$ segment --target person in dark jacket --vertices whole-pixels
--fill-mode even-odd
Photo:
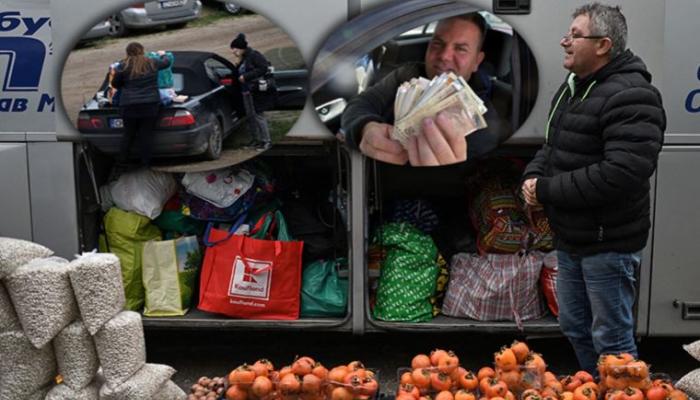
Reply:
[[[572,344],[582,369],[597,375],[596,364],[600,354],[627,352],[637,356],[634,332],[635,277],[650,230],[650,177],[655,170],[666,124],[666,118],[660,93],[651,83],[651,76],[642,60],[626,48],[627,29],[626,20],[619,8],[594,3],[580,7],[574,12],[569,31],[559,42],[565,51],[563,66],[571,72],[554,96],[545,132],[545,144],[528,165],[523,175],[522,193],[528,205],[543,205],[554,233],[558,259],[557,286],[561,329]]]
[[[454,163],[481,156],[491,151],[512,134],[509,123],[499,116],[489,98],[491,90],[489,77],[477,71],[485,56],[482,49],[486,31],[486,22],[479,13],[469,13],[441,20],[437,26],[426,51],[424,63],[411,63],[401,66],[364,92],[351,100],[342,116],[341,125],[348,146],[359,149],[365,155],[384,162],[402,165],[408,162],[413,166],[442,165]],[[397,89],[402,83],[421,76],[430,79],[445,72],[453,72],[463,77],[484,102],[488,110],[485,118],[489,127],[470,134],[465,141],[462,131],[453,127],[446,116],[440,114],[435,118],[426,118],[423,127],[423,133],[410,140],[406,149],[397,141],[390,138],[394,120],[393,107]]]
[[[123,163],[127,161],[131,144],[137,135],[140,143],[140,155],[143,165],[149,166],[151,158],[152,133],[156,126],[160,103],[160,95],[158,89],[158,70],[170,67],[170,61],[166,56],[164,51],[157,52],[161,59],[150,59],[145,56],[143,47],[140,43],[132,42],[126,46],[126,58],[120,62],[116,69],[112,82],[112,86],[120,91],[119,100],[119,106],[124,125],[124,134],[121,140],[118,162]]]
[[[267,121],[263,114],[274,105],[276,90],[270,69],[271,64],[262,54],[249,46],[244,33],[239,33],[230,44],[233,55],[240,60],[238,67],[238,80],[241,88],[242,102],[238,107],[238,111],[244,113],[248,119],[248,125],[251,135],[251,141],[248,145],[260,151],[266,150],[271,147],[271,139]]]

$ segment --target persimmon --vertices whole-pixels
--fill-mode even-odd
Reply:
[[[257,376],[262,376],[269,377],[270,372],[274,370],[274,366],[269,360],[265,359],[259,359],[250,367],[253,369]]]
[[[328,376],[328,369],[320,363],[317,362],[313,368],[311,373],[316,376],[322,380],[326,380]]]
[[[414,400],[418,399],[418,397],[414,397],[411,395],[404,393],[396,396],[396,400]]]
[[[452,385],[452,381],[448,374],[440,372],[435,374],[431,374],[431,386],[434,390],[439,391],[445,391],[450,389]]]
[[[628,380],[628,386],[632,387],[645,391],[649,388],[651,387],[651,381],[649,378],[643,379],[638,379],[632,378]]]
[[[647,400],[665,400],[668,396],[670,392],[664,389],[663,387],[659,386],[653,386],[646,391],[646,396]]]
[[[328,380],[332,382],[336,382],[340,383],[344,382],[345,376],[349,373],[349,369],[346,365],[342,365],[332,368],[328,373]]]
[[[485,393],[487,397],[491,398],[496,397],[504,397],[507,391],[508,391],[508,387],[504,381],[494,378],[489,378]]]
[[[688,400],[688,397],[686,393],[678,389],[673,389],[669,394],[667,398],[670,400]]]
[[[548,397],[558,398],[559,396],[558,392],[556,392],[553,388],[549,387],[546,387],[541,390],[541,395],[543,399],[543,400]]]
[[[354,397],[352,392],[346,388],[344,387],[337,387],[332,390],[331,395],[331,400],[353,400]],[[401,399],[404,400],[412,400],[412,397],[408,399]],[[399,400],[398,396],[396,400]]]
[[[246,364],[243,364],[232,371],[229,375],[229,385],[237,385],[243,389],[248,389],[252,384],[256,376],[255,372],[251,367]]]
[[[555,381],[559,382],[555,374],[550,371],[545,371],[543,375],[543,382],[546,383],[550,382],[551,381]]]
[[[454,400],[454,397],[452,393],[448,390],[445,390],[441,391],[436,395],[434,400]]]
[[[315,362],[309,357],[301,357],[294,361],[291,366],[292,372],[296,375],[300,376],[300,377],[311,373],[315,364]]]
[[[476,400],[476,397],[474,393],[466,390],[464,389],[460,389],[455,393],[454,398],[454,400]]]
[[[640,360],[636,360],[626,364],[627,374],[632,377],[639,379],[645,379],[649,377],[649,372],[648,365],[644,361]]]
[[[347,366],[350,372],[351,371],[364,370],[365,368],[364,364],[360,361],[356,360],[349,362]]]
[[[429,356],[425,354],[419,354],[415,356],[414,356],[411,362],[411,367],[412,369],[423,368],[427,368],[431,366],[431,360]]]
[[[433,400],[431,396],[427,395],[422,395],[424,396],[420,396],[418,400]]]
[[[503,397],[499,396],[496,396],[489,398],[489,400],[506,400]]]
[[[583,387],[588,387],[592,389],[597,392],[600,392],[598,385],[593,381],[588,381],[590,382],[586,382],[581,385]]]
[[[248,396],[246,390],[242,389],[240,386],[236,385],[231,385],[227,390],[225,395],[227,400],[246,400]]]
[[[604,400],[621,400],[624,395],[624,391],[619,389],[615,389],[613,390],[609,390],[605,393],[604,398]]]
[[[594,381],[594,377],[589,373],[587,371],[579,370],[574,375],[574,377],[578,379],[583,383],[589,382],[593,382]]]
[[[514,390],[518,390],[521,386],[521,375],[520,370],[515,369],[508,371],[501,371],[497,374],[497,378],[505,382],[509,389]]]
[[[458,384],[460,379],[460,377],[464,376],[467,372],[467,370],[460,366],[456,368],[449,374],[453,382],[453,384]]]
[[[543,395],[542,400],[559,400],[559,397],[556,395],[548,394],[550,395]]]
[[[552,389],[558,394],[560,394],[566,390],[564,388],[560,381],[554,380],[547,381],[543,384],[547,387]]]
[[[503,347],[500,351],[494,354],[495,365],[497,369],[500,369],[504,371],[510,371],[516,368],[517,364],[516,356],[513,351],[509,348]]]
[[[593,388],[580,386],[574,390],[573,399],[576,400],[597,400],[597,393]]]
[[[644,393],[640,390],[636,388],[630,387],[624,389],[623,393],[622,400],[644,400]]]
[[[372,398],[377,394],[379,387],[379,383],[376,379],[372,378],[365,378],[363,381],[360,393],[361,395],[368,396],[368,398]]]
[[[301,386],[301,393],[309,393],[311,394],[320,393],[322,384],[322,379],[312,373],[303,376]]]
[[[573,400],[573,392],[567,391],[565,391],[560,394],[560,400]]]
[[[437,366],[440,359],[448,354],[447,351],[440,349],[434,349],[436,350],[431,351],[430,356],[429,355],[432,367],[433,366]]]
[[[526,343],[515,340],[511,345],[510,348],[513,352],[516,358],[517,364],[523,364],[525,361],[530,350]]]
[[[611,389],[622,390],[629,386],[629,380],[622,378],[617,378],[611,375],[607,375],[602,382],[607,389]]]
[[[480,368],[478,372],[477,373],[477,377],[480,383],[482,379],[487,378],[491,378],[495,377],[495,370],[490,367],[486,366],[481,368]]]
[[[410,384],[400,384],[398,390],[397,395],[406,394],[408,394],[417,399],[420,397],[420,392],[419,388],[414,385]]]
[[[505,395],[504,398],[506,400],[515,400],[515,396],[513,392],[509,390],[508,390]]]
[[[402,372],[400,379],[400,384],[413,384],[413,380],[411,371],[407,371],[403,373]]]
[[[301,381],[297,375],[293,374],[288,374],[281,378],[278,384],[278,388],[282,394],[296,394],[300,392],[301,386]]]
[[[531,395],[538,395],[539,397],[540,393],[539,390],[532,388],[531,389],[527,389],[522,392],[521,394],[521,398],[523,398],[527,397]]]
[[[524,364],[527,369],[534,368],[542,376],[546,370],[546,364],[544,360],[541,355],[541,354],[531,351],[528,355]]]
[[[444,373],[449,374],[457,368],[459,367],[459,359],[454,352],[450,351],[445,355],[444,355],[438,360],[437,367],[440,372]]]
[[[278,379],[281,380],[285,376],[293,373],[292,370],[291,366],[285,366],[281,368],[278,373]]]
[[[459,384],[463,389],[470,390],[475,390],[478,386],[479,382],[478,379],[471,371],[467,371],[466,374],[463,375],[459,377]]]
[[[571,375],[565,375],[560,381],[561,385],[562,385],[564,390],[573,392],[574,390],[582,384],[581,380],[578,379]]]
[[[479,390],[482,395],[485,395],[489,385],[489,381],[494,378],[488,377],[484,377],[483,379],[479,380]]]
[[[350,381],[355,379],[361,382],[363,379],[367,377],[366,374],[366,370],[354,370],[356,371],[352,371],[345,375],[344,379],[342,382],[347,384],[351,382]]]
[[[256,377],[252,384],[250,389],[251,393],[255,395],[256,397],[261,398],[266,396],[273,391],[273,385],[271,380],[266,376],[261,376]]]
[[[414,370],[413,370],[412,374],[413,384],[420,389],[426,389],[430,388],[431,384],[431,373],[427,369],[423,368],[419,368]]]

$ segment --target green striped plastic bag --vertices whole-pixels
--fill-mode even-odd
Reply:
[[[386,256],[382,264],[376,298],[376,303],[373,312],[375,318],[386,321],[422,322],[431,320],[433,316],[430,298],[435,295],[439,270],[437,262],[437,249],[430,236],[423,233],[408,223],[391,223],[383,226],[380,230],[374,241],[380,243],[386,251]]]

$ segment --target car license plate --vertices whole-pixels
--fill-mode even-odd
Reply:
[[[121,118],[109,118],[109,127],[114,129],[123,128],[123,119]]]
[[[169,8],[178,7],[184,5],[186,2],[186,0],[169,0],[167,1],[163,1],[160,3],[162,9]]]

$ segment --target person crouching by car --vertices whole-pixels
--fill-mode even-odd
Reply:
[[[261,151],[268,149],[271,145],[271,139],[268,124],[262,112],[269,110],[274,105],[276,93],[274,82],[270,69],[270,62],[259,52],[249,46],[244,33],[240,33],[230,42],[230,47],[235,58],[239,59],[238,70],[238,80],[241,90],[243,111],[248,118],[248,126],[251,133],[251,142],[247,145]]]
[[[132,42],[126,46],[126,58],[119,63],[112,80],[112,86],[120,91],[119,108],[124,124],[124,134],[121,140],[117,162],[123,164],[127,162],[130,148],[136,136],[138,136],[140,147],[140,157],[143,165],[149,166],[151,159],[153,135],[159,113],[160,101],[157,76],[158,70],[164,69],[170,66],[171,62],[166,56],[164,51],[158,51],[159,59],[150,59],[145,56],[143,46],[137,42]]]

